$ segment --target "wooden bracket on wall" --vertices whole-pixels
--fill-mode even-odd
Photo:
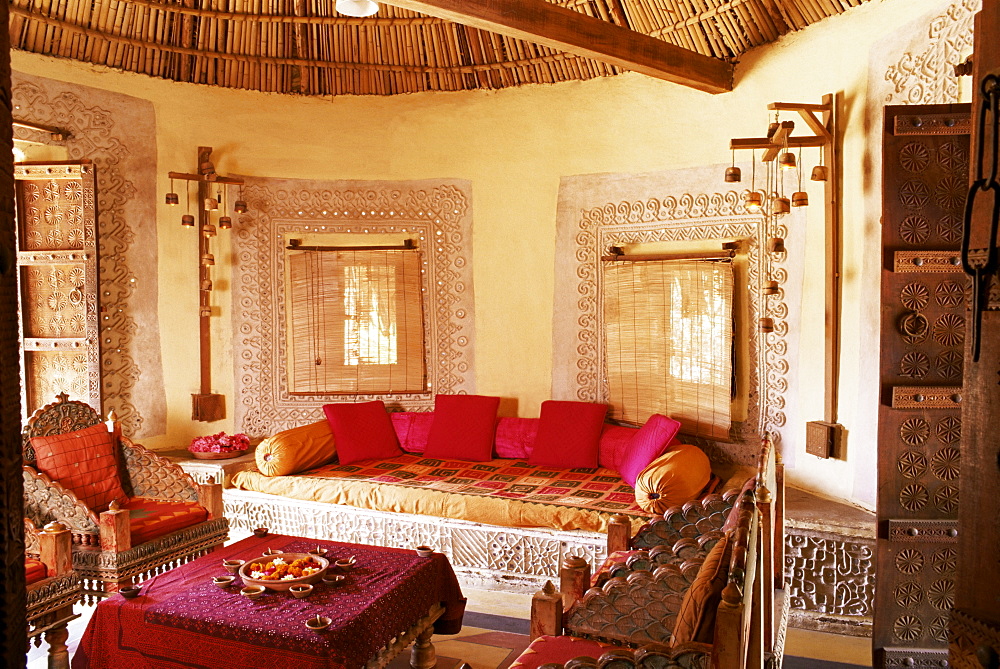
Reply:
[[[200,392],[192,395],[192,420],[210,422],[225,419],[225,396],[212,392],[211,363],[211,298],[212,284],[210,268],[215,262],[210,246],[210,238],[216,234],[216,227],[211,218],[213,211],[222,211],[218,226],[224,229],[232,226],[228,212],[218,209],[221,205],[212,192],[213,185],[243,185],[243,179],[225,177],[217,174],[211,161],[212,147],[198,147],[197,173],[168,172],[169,179],[197,182],[198,191],[197,202],[197,229],[199,240],[198,255],[200,382]],[[228,225],[223,223],[223,216],[229,221]]]
[[[840,205],[841,164],[839,157],[840,133],[834,94],[826,94],[820,104],[809,104],[776,102],[767,106],[773,112],[797,112],[812,134],[793,137],[794,121],[772,122],[767,137],[731,139],[730,148],[735,150],[756,149],[762,150],[761,161],[772,162],[783,148],[821,147],[824,156],[821,174],[825,173],[825,179],[817,179],[814,171],[813,180],[824,180],[826,261],[825,266],[826,289],[825,304],[825,373],[824,420],[816,423],[824,434],[833,427],[837,427],[840,359],[842,232]],[[843,457],[842,430],[837,428],[837,457]]]

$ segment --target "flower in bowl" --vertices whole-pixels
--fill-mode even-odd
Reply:
[[[239,569],[245,562],[245,560],[239,559],[228,559],[223,561],[224,568],[232,574],[235,574]]]
[[[293,585],[289,589],[293,596],[297,598],[303,598],[307,596],[312,593],[313,589],[313,585],[307,584]]]
[[[329,565],[329,559],[304,553],[280,553],[250,560],[240,568],[238,572],[246,585],[259,585],[273,590],[284,591],[295,585],[316,583],[320,580]]]
[[[255,599],[261,596],[265,592],[265,588],[262,586],[247,586],[241,589],[240,594],[250,599]]]
[[[225,576],[212,576],[212,582],[220,587],[227,587],[232,584],[235,580],[235,575],[229,575]]]
[[[305,623],[306,627],[315,631],[321,630],[327,628],[332,623],[332,619],[325,616],[317,615],[317,616],[307,619]]]
[[[204,436],[193,439],[187,450],[193,453],[234,454],[244,452],[249,449],[250,443],[249,437],[243,433],[228,435],[224,431],[210,436]]]

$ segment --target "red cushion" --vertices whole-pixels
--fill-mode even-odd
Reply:
[[[162,500],[143,498],[131,498],[122,508],[129,511],[131,541],[133,546],[137,545],[207,520],[209,514],[205,508],[194,502]]]
[[[571,636],[539,636],[527,647],[510,666],[510,669],[536,669],[548,663],[563,664],[575,658],[583,656],[595,658],[599,658],[603,653],[619,647],[591,640],[583,639]]]
[[[391,412],[390,418],[399,443],[404,452],[422,454],[426,449],[434,417],[434,412]]]
[[[539,422],[538,418],[502,417],[497,422],[495,437],[495,449],[497,457],[524,460],[528,459],[538,432]]]
[[[437,394],[435,398],[434,419],[425,453],[426,457],[440,459],[453,459],[482,462],[491,460],[500,397],[473,395],[453,395]]]
[[[26,586],[37,582],[47,577],[47,570],[46,565],[36,558],[26,556],[25,561],[25,568]]]
[[[389,459],[402,454],[391,419],[382,400],[369,402],[328,404],[322,407],[329,423],[334,436],[336,448],[341,464],[348,464],[352,462],[369,459]]]
[[[665,452],[670,444],[681,428],[681,423],[673,419],[660,414],[653,414],[634,436],[626,449],[619,463],[618,470],[622,475],[623,480],[631,486],[635,487],[637,477],[647,466]]]
[[[607,408],[604,404],[582,402],[549,400],[541,404],[539,431],[528,464],[554,467],[563,469],[584,468],[596,468],[598,464],[598,445]]]
[[[638,428],[614,425],[605,423],[600,436],[598,450],[598,461],[600,466],[618,471],[620,463],[632,440],[638,431]]]
[[[93,511],[99,513],[106,510],[113,500],[125,501],[126,497],[119,475],[115,440],[103,422],[87,428],[69,433],[32,438],[31,443],[35,451],[37,469],[70,490]]]

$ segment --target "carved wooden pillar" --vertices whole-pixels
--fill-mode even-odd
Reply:
[[[3,611],[0,615],[0,664],[9,667],[24,666],[26,625],[25,618],[26,600],[24,562],[23,483],[21,478],[20,419],[20,389],[19,376],[9,371],[18,369],[17,299],[14,245],[14,211],[13,150],[9,46],[9,35],[7,30],[0,32],[0,154],[0,368],[8,371],[0,375],[0,511],[3,537],[2,570],[0,577]],[[9,6],[4,3],[0,16],[3,26],[8,23]]]

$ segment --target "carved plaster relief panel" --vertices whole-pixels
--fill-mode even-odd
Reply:
[[[101,388],[104,412],[114,408],[126,434],[135,437],[164,433],[167,424],[161,364],[157,307],[157,250],[155,212],[155,118],[151,104],[128,96],[14,72],[13,79],[13,116],[18,120],[61,128],[66,134],[65,140],[55,141],[46,133],[17,128],[15,137],[66,147],[70,161],[91,160],[96,169],[100,296]],[[45,364],[74,365],[75,360],[53,359]]]
[[[788,389],[788,309],[783,291],[789,275],[780,265],[786,254],[770,254],[762,249],[760,241],[765,238],[765,218],[745,212],[740,192],[669,195],[648,191],[645,196],[593,206],[586,202],[590,188],[568,184],[565,178],[560,199],[559,231],[557,242],[557,274],[570,277],[556,283],[556,302],[576,307],[568,312],[557,310],[554,341],[555,375],[562,368],[573,370],[570,378],[554,379],[553,395],[563,392],[580,401],[606,401],[606,389],[602,381],[604,364],[601,255],[610,247],[645,242],[744,239],[747,254],[749,397],[747,420],[735,424],[734,444],[698,441],[714,459],[752,465],[760,436],[768,430],[778,442],[785,422],[785,394]],[[768,335],[757,332],[757,319],[766,316],[774,319],[774,331]],[[778,281],[779,292],[766,297],[760,289],[767,280]],[[618,181],[626,182],[620,174],[607,177],[610,191]],[[785,225],[778,222],[772,232],[777,236],[786,237]],[[629,195],[639,195],[631,181],[627,180]]]
[[[334,401],[383,399],[391,407],[412,410],[432,410],[435,393],[474,392],[474,299],[472,287],[470,185],[464,181],[374,182],[331,182],[247,177],[243,193],[250,209],[234,228],[233,348],[236,397],[235,418],[238,429],[252,436],[264,436],[322,418],[321,405]],[[328,233],[412,233],[421,249],[426,291],[424,307],[427,372],[427,392],[406,394],[341,396],[321,395],[290,395],[284,370],[286,357],[284,276],[284,248],[290,236],[322,231]]]

